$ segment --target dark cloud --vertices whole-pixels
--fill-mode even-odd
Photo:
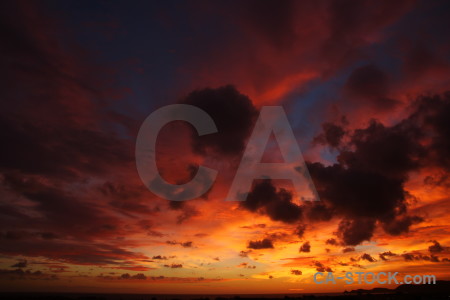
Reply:
[[[420,129],[407,122],[403,121],[391,127],[387,127],[377,121],[372,120],[367,128],[355,130],[351,137],[350,145],[355,146],[355,151],[345,151],[340,154],[338,158],[339,162],[348,167],[362,171],[373,172],[391,178],[404,179],[410,171],[414,170],[420,165],[418,160],[424,153],[424,148],[417,142],[421,134]]]
[[[291,274],[299,276],[300,275],[302,275],[302,271],[298,270],[291,270]]]
[[[193,246],[193,242],[191,241],[182,242],[172,241],[166,241],[166,244],[171,245],[180,245],[185,248],[189,248]]]
[[[444,116],[450,114],[450,92],[440,95],[419,97],[411,106],[409,115],[394,125],[387,126],[375,120],[371,121],[367,127],[345,132],[347,136],[345,144],[340,146],[337,161],[334,165],[325,166],[320,163],[306,163],[321,200],[321,203],[305,203],[301,206],[291,202],[291,194],[284,190],[276,188],[271,180],[260,181],[255,184],[246,201],[240,206],[250,211],[268,215],[273,220],[289,223],[300,222],[303,217],[313,221],[327,221],[334,217],[342,219],[337,230],[337,235],[345,245],[356,245],[370,240],[377,225],[381,227],[387,234],[395,236],[408,232],[411,226],[424,220],[422,216],[408,214],[408,202],[412,196],[403,188],[411,173],[424,167],[432,166],[450,171],[450,163],[446,163],[450,154],[449,128],[448,119]]]
[[[242,226],[239,228],[248,229],[262,229],[266,227],[266,224],[254,224],[252,225]]]
[[[404,258],[405,261],[410,261],[414,260],[414,255],[409,253],[405,253],[405,254],[400,255]]]
[[[57,127],[47,128],[41,128],[35,125],[42,123],[38,120],[34,120],[24,116],[22,121],[18,121],[18,117],[13,119],[8,116],[0,116],[0,123],[1,127],[0,138],[8,143],[9,147],[3,147],[0,151],[0,168],[10,170],[20,170],[24,173],[51,176],[59,179],[63,178],[70,179],[76,178],[80,173],[96,175],[105,174],[113,162],[118,163],[132,162],[132,155],[128,151],[132,148],[128,144],[112,135],[91,129],[75,128],[76,124],[64,125],[64,122],[59,123]],[[48,149],[48,145],[52,145],[50,152]],[[33,151],[32,157],[28,154]],[[38,115],[34,118],[43,117]]]
[[[269,239],[262,239],[264,240],[249,241],[247,248],[252,249],[265,249],[274,248],[272,241]]]
[[[198,233],[194,235],[195,237],[202,238],[209,236],[209,234],[203,233]]]
[[[356,218],[354,219],[345,219],[340,222],[338,229],[338,235],[344,243],[346,245],[357,245],[364,241],[368,241],[372,237],[375,226],[375,219],[368,219]]]
[[[450,113],[450,92],[446,92],[441,95],[425,96],[418,99],[415,104],[415,111],[407,120],[408,124],[421,130],[422,137],[426,136],[431,137],[431,141],[427,144],[426,151],[426,156],[423,163],[442,168],[448,172],[450,169],[450,121],[448,117]]]
[[[163,237],[167,235],[165,234],[164,234],[158,231],[153,230],[149,230],[148,232],[147,230],[147,234],[148,236],[157,237]]]
[[[239,256],[242,257],[248,257],[248,254],[252,251],[250,250],[246,251],[240,251]]]
[[[303,243],[299,250],[299,252],[310,252],[311,248],[309,241],[308,241],[304,243]]]
[[[141,213],[151,214],[155,212],[148,204],[148,201],[143,200],[141,195],[148,190],[142,185],[133,185],[127,184],[127,185],[115,182],[106,181],[103,185],[99,187],[100,192],[109,200],[109,205],[116,209],[122,213],[136,213],[143,214]]]
[[[435,70],[442,70],[448,67],[448,61],[442,53],[439,53],[439,46],[435,45],[434,49],[430,42],[420,41],[415,41],[417,42],[412,42],[404,48],[404,53],[405,53],[403,62],[402,71],[409,82],[410,81],[414,81],[424,77],[430,74],[429,72]],[[448,26],[448,20],[446,23]]]
[[[286,232],[271,232],[266,234],[266,238],[270,239],[272,242],[277,241],[283,241],[290,240],[290,234]]]
[[[4,232],[0,232],[0,240],[12,240],[10,241],[25,239],[32,239],[39,238],[45,240],[50,240],[58,238],[58,237],[59,236],[54,233],[50,232],[37,232],[22,230],[8,230]]]
[[[374,65],[367,65],[355,69],[350,75],[344,88],[347,96],[354,104],[364,105],[368,105],[380,110],[385,110],[392,109],[399,102],[388,98],[389,88],[389,79],[385,72],[384,72]]]
[[[354,252],[355,250],[355,248],[353,247],[347,247],[343,249],[342,250],[343,253]]]
[[[322,263],[318,261],[314,261],[313,264],[316,268],[317,272],[333,272],[333,270],[329,267],[326,266]]]
[[[161,260],[167,260],[167,257],[166,256],[156,255],[158,256],[153,256],[152,259]]]
[[[59,231],[62,235],[69,235],[76,236],[80,238],[92,238],[99,235],[106,236],[116,235],[118,232],[116,225],[119,222],[117,218],[110,216],[98,207],[85,202],[79,197],[64,189],[60,185],[54,186],[33,177],[24,176],[16,172],[10,172],[3,175],[3,184],[12,190],[33,202],[36,210],[42,214],[45,218],[38,220],[29,219],[29,225],[34,224],[38,227],[44,228],[49,227]],[[54,234],[45,234],[39,233],[40,237],[50,239],[57,236]]]
[[[300,206],[292,202],[292,193],[282,188],[278,189],[274,186],[271,179],[257,180],[251,192],[248,195],[246,201],[241,202],[240,206],[250,211],[268,215],[272,220],[290,223],[298,222],[300,219],[302,214],[302,210]]]
[[[121,275],[120,274],[119,279],[132,280],[134,279],[139,280],[146,280],[147,278],[144,274],[140,273],[133,275],[128,274],[130,273],[125,273]]]
[[[423,221],[423,218],[418,216],[402,216],[395,219],[393,219],[385,220],[382,224],[382,226],[385,232],[389,234],[394,236],[399,235],[408,231],[411,226],[411,225],[419,223]]]
[[[386,216],[394,210],[397,205],[401,205],[404,200],[404,192],[402,188],[403,180],[388,178],[376,173],[351,167],[346,168],[339,164],[325,167],[319,163],[309,164],[309,169],[313,180],[320,196],[327,204],[333,208],[336,213],[354,217],[371,217],[373,218]]]
[[[189,241],[181,243],[181,246],[185,248],[189,248],[192,247],[193,242],[192,241]]]
[[[38,271],[27,270],[25,271],[19,268],[18,269],[12,270],[8,270],[0,269],[0,279],[5,280],[30,280],[28,279],[35,280],[57,280],[60,278],[55,274],[48,274],[41,272],[43,271],[36,270]]]
[[[411,197],[405,190],[404,186],[411,172],[427,167],[435,167],[444,171],[449,170],[448,155],[450,154],[449,127],[447,116],[450,112],[450,92],[440,95],[420,97],[410,105],[409,115],[392,126],[386,126],[374,120],[365,128],[355,130],[348,134],[347,144],[341,146],[336,165],[326,166],[319,163],[307,163],[310,173],[320,197],[323,202],[322,207],[327,211],[332,211],[335,216],[343,218],[339,226],[337,234],[347,245],[356,245],[371,238],[377,223],[387,233],[394,236],[408,232],[411,226],[424,220],[421,216],[408,214],[408,202]]]
[[[368,44],[365,37],[381,30],[396,20],[410,8],[412,3],[411,1],[396,1],[394,5],[388,1],[379,1],[374,5],[368,5],[367,1],[346,0],[348,1],[333,1],[327,2],[327,20],[326,24],[330,31],[328,37],[321,46],[320,57],[326,57],[331,66],[340,66],[362,55],[360,47]]]
[[[426,255],[411,253],[405,253],[401,255],[404,259],[406,261],[425,261],[436,262],[436,263],[440,262],[439,257],[436,256],[432,254],[430,256]],[[444,262],[444,261],[445,260],[441,261]]]
[[[252,265],[247,264],[249,263],[244,262],[240,264],[236,267],[238,267],[250,269],[256,269],[256,266]]]
[[[275,3],[269,0],[258,1],[256,0],[245,1],[243,7],[244,17],[247,23],[256,29],[269,44],[276,48],[283,48],[292,46],[293,43],[296,36],[293,17],[295,16],[295,1],[290,0],[284,1],[281,3]]]
[[[218,131],[217,133],[199,137],[195,132],[192,136],[192,143],[194,152],[204,155],[209,153],[221,155],[233,156],[240,155],[246,147],[246,141],[252,130],[254,121],[257,115],[257,111],[248,97],[239,93],[233,86],[224,86],[216,89],[207,88],[202,90],[197,90],[192,92],[185,98],[181,102],[199,107],[209,114],[216,124]]]
[[[196,216],[200,216],[200,212],[193,206],[185,204],[181,209],[182,213],[181,214],[177,216],[177,224],[180,224]],[[182,202],[180,201],[169,201],[172,202]]]
[[[369,37],[375,36],[387,26],[399,19],[409,9],[411,1],[399,1],[392,5],[389,1],[378,1],[374,4],[363,1],[284,1],[280,3],[274,3],[270,0],[256,1],[251,0],[242,3],[224,2],[220,6],[220,11],[225,13],[228,18],[233,18],[240,27],[239,34],[235,35],[237,40],[232,40],[227,44],[240,45],[246,44],[245,51],[233,52],[233,58],[242,63],[234,68],[231,76],[238,77],[237,82],[243,82],[245,86],[250,85],[250,91],[256,90],[257,94],[272,90],[277,84],[282,85],[287,78],[293,78],[297,75],[299,70],[313,70],[319,73],[318,78],[328,78],[343,68],[368,57],[366,51],[373,41]],[[248,60],[247,51],[261,54]],[[208,60],[208,64],[217,64],[217,55]],[[219,65],[229,64],[229,60],[219,61]],[[321,16],[322,22],[316,22],[317,16]],[[228,72],[224,75],[229,78]],[[223,77],[223,73],[217,76]]]
[[[333,217],[334,211],[333,207],[327,205],[322,202],[305,202],[301,207],[304,212],[304,216],[310,221],[314,222],[318,222],[329,221]]]
[[[332,123],[326,122],[322,124],[322,132],[324,132],[314,138],[313,143],[328,145],[331,147],[336,148],[340,146],[342,138],[345,136],[346,132],[343,128],[342,126]]]
[[[131,275],[131,279],[146,280],[147,278],[144,274],[140,273],[139,273],[137,274],[136,274],[132,276]]]
[[[333,238],[329,238],[331,239],[327,239],[325,243],[328,245],[338,246],[339,244],[337,240]]]
[[[181,264],[173,264],[169,265],[165,264],[164,267],[169,268],[181,268],[184,266]]]
[[[306,225],[305,224],[301,224],[299,225],[298,225],[294,232],[295,235],[300,238],[303,238],[306,228]]]
[[[135,260],[144,260],[149,258],[141,253],[133,252],[111,244],[102,243],[88,242],[78,244],[74,243],[69,243],[65,240],[47,240],[25,239],[23,240],[17,240],[12,243],[0,243],[0,252],[9,255],[21,255],[31,257],[46,257],[68,263],[79,265],[112,265],[116,267],[124,267],[129,266],[129,262]]]
[[[365,260],[369,262],[374,262],[376,261],[370,254],[364,253],[361,257],[362,260]]]
[[[14,268],[26,268],[28,264],[27,260],[21,260],[15,264],[10,267]]]
[[[432,240],[433,245],[429,246],[428,249],[430,253],[439,253],[444,251],[445,249],[445,248],[441,246],[439,242],[435,240]]]
[[[386,252],[380,253],[379,255],[380,259],[383,259],[381,260],[385,261],[388,259],[385,257],[397,256],[397,254],[390,252],[392,251],[388,251]]]
[[[2,214],[0,220],[1,234],[0,252],[16,255],[41,256],[77,264],[118,264],[127,259],[143,257],[110,245],[100,245],[93,242],[98,238],[114,238],[123,233],[120,219],[109,212],[111,207],[103,206],[103,198],[109,198],[113,207],[144,212],[145,206],[133,201],[139,190],[129,185],[126,189],[115,183],[100,189],[95,182],[118,175],[121,167],[133,162],[133,141],[129,137],[130,127],[121,121],[128,119],[106,108],[111,96],[117,92],[116,97],[122,97],[119,89],[113,87],[111,73],[80,53],[69,38],[62,40],[54,40],[62,35],[60,26],[54,26],[53,19],[41,13],[43,6],[36,3],[22,3],[9,1],[0,3],[0,31],[3,40],[0,49],[0,64],[4,72],[0,75],[0,138],[7,147],[0,147],[0,186]],[[23,199],[31,204],[25,211],[21,205],[11,205],[9,198]],[[95,204],[87,202],[92,198],[96,198]],[[118,134],[118,127],[122,133]],[[4,218],[6,212],[9,216]]]

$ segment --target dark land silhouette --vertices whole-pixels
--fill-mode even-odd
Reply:
[[[450,299],[450,281],[437,281],[436,284],[410,285],[401,285],[394,289],[383,288],[363,289],[350,290],[342,293],[328,294],[306,294],[302,295],[298,294],[258,295],[171,295],[131,294],[102,294],[50,293],[0,293],[0,299],[11,300],[246,300],[265,299],[263,300],[280,299],[290,300],[305,299],[318,299],[322,300],[327,299],[366,299],[419,300],[433,300]]]

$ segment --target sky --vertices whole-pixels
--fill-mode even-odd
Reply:
[[[448,37],[450,7],[447,1],[336,1],[177,1],[2,1],[0,5],[1,61],[0,102],[0,291],[189,294],[274,294],[331,292],[374,287],[362,284],[314,284],[313,275],[317,272],[398,272],[402,274],[434,274],[439,280],[450,280],[450,197],[450,41]],[[320,201],[302,201],[288,179],[255,179],[246,201],[224,201],[261,110],[265,106],[283,106]],[[191,181],[200,164],[218,171],[217,180],[209,191],[197,199],[174,202],[154,195],[142,182],[136,169],[135,145],[140,126],[150,113],[170,104],[191,104],[206,111],[217,125],[218,133],[199,137],[187,122],[174,121],[161,128],[156,145],[156,162],[162,178],[175,185]],[[276,141],[272,136],[263,157],[264,162],[283,162]]]

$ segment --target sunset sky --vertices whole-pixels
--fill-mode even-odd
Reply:
[[[52,1],[1,1],[0,6],[0,139],[0,291],[190,294],[242,294],[338,292],[377,285],[314,284],[313,275],[317,272],[397,272],[401,274],[435,274],[439,280],[450,280],[450,37],[450,6],[448,1],[308,1],[249,1]],[[224,201],[262,106],[283,106],[321,201],[303,202],[288,180],[255,180],[246,201]],[[206,111],[216,123],[219,133],[198,137],[187,123],[179,121],[164,126],[158,137],[156,156],[161,177],[174,184],[189,182],[200,164],[220,172],[212,189],[198,199],[179,202],[159,198],[145,187],[136,170],[135,147],[138,130],[147,116],[162,106],[179,103],[194,105]],[[271,139],[263,157],[264,162],[283,162],[276,141]]]

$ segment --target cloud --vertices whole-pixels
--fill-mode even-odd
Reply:
[[[355,248],[353,247],[347,247],[343,249],[342,250],[343,253],[354,252],[355,250]]]
[[[247,226],[242,226],[239,228],[250,229],[262,229],[266,227],[267,225],[263,223],[261,224],[255,224]]]
[[[182,213],[181,214],[177,216],[177,224],[181,224],[186,221],[192,218],[200,215],[200,211],[198,211],[195,207],[187,205],[184,205],[181,210],[182,210]],[[176,201],[172,201],[170,202],[174,202]]]
[[[249,250],[247,251],[240,251],[239,254],[240,257],[248,257],[248,254],[253,250]]]
[[[35,257],[46,257],[54,260],[58,260],[77,265],[110,265],[114,267],[130,267],[130,261],[148,259],[146,255],[109,244],[101,243],[69,243],[64,240],[53,240],[49,241],[43,240],[32,240],[26,239],[6,243],[4,242],[0,243],[0,252],[9,255],[21,255]]]
[[[437,263],[440,262],[439,257],[436,256],[432,254],[430,256],[426,255],[411,253],[405,253],[401,255],[404,259],[406,261],[428,261]],[[446,260],[442,260],[442,262],[444,262],[448,261],[448,259]]]
[[[246,141],[250,134],[253,127],[253,123],[257,115],[257,111],[248,97],[240,93],[232,86],[228,85],[214,89],[208,88],[191,92],[188,96],[181,100],[181,103],[197,106],[209,114],[216,124],[218,131],[217,133],[203,136],[199,136],[195,133],[192,134],[192,146],[195,153],[205,155],[211,152],[216,155],[234,156],[242,154],[246,145]]]
[[[166,256],[156,255],[158,256],[153,256],[152,259],[161,260],[167,260],[167,257]]]
[[[313,264],[316,267],[316,271],[319,272],[333,272],[331,268],[326,266],[322,263],[318,261],[314,261]]]
[[[445,249],[445,248],[441,246],[439,242],[435,240],[432,240],[433,245],[429,246],[428,249],[430,253],[439,253],[444,251]]]
[[[246,201],[239,205],[252,212],[268,215],[272,220],[292,223],[301,221],[303,217],[316,221],[327,221],[333,217],[340,218],[337,235],[345,245],[355,246],[372,238],[375,228],[379,225],[387,234],[395,236],[406,233],[413,225],[423,221],[422,216],[408,214],[408,202],[411,196],[405,189],[405,184],[409,178],[410,173],[425,167],[435,167],[446,170],[450,170],[445,161],[450,153],[450,146],[445,129],[448,124],[443,114],[450,112],[450,93],[440,95],[419,97],[411,106],[407,115],[396,123],[387,126],[373,119],[366,127],[345,131],[345,143],[340,146],[336,164],[326,166],[321,163],[306,163],[322,203],[306,203],[300,206],[292,202],[292,196],[282,188],[277,189],[271,180],[263,180],[255,184]]]
[[[192,247],[193,242],[192,241],[189,241],[181,243],[181,246],[185,248],[189,248]]]
[[[408,232],[409,228],[414,224],[415,224],[419,223],[423,221],[423,218],[418,216],[403,216],[401,217],[396,218],[398,219],[387,220],[383,223],[382,224],[383,229],[388,233],[395,236],[399,235],[403,233]]]
[[[57,280],[60,278],[55,274],[48,274],[38,270],[37,271],[27,270],[25,271],[19,268],[18,269],[12,270],[8,270],[0,269],[0,279],[5,280]]]
[[[0,31],[3,37],[2,43],[9,45],[0,49],[0,63],[7,76],[2,76],[0,124],[0,138],[9,145],[0,149],[0,174],[1,212],[0,253],[14,255],[39,256],[75,264],[118,265],[129,259],[139,259],[145,256],[114,246],[115,238],[124,234],[123,219],[112,211],[111,207],[130,212],[150,213],[149,208],[139,200],[143,189],[131,179],[119,185],[116,177],[129,176],[125,166],[133,163],[133,142],[129,134],[136,124],[132,119],[110,109],[109,102],[115,97],[119,98],[124,94],[115,86],[111,70],[95,64],[78,50],[77,46],[63,47],[55,46],[75,42],[68,36],[63,40],[56,39],[64,29],[54,25],[53,19],[42,13],[44,6],[31,3],[25,5],[9,2],[2,5]],[[17,203],[10,199],[21,199]],[[10,215],[5,220],[3,214]]]
[[[413,255],[409,253],[406,253],[401,255],[404,259],[406,261],[410,261],[414,260],[414,255]]]
[[[306,241],[308,242],[303,243],[299,250],[299,252],[310,252],[311,247],[309,241]]]
[[[120,94],[117,90],[98,82],[114,82],[96,71],[92,63],[63,52],[77,47],[57,47],[68,41],[53,40],[57,35],[46,27],[47,20],[24,18],[5,8],[1,13],[3,22],[0,29],[3,39],[0,59],[3,67],[0,121],[0,136],[7,146],[0,150],[1,193],[0,250],[1,254],[40,256],[72,263],[136,270],[143,267],[129,262],[149,258],[128,248],[141,248],[139,233],[151,241],[167,236],[152,225],[146,228],[136,226],[138,215],[147,214],[165,226],[179,222],[190,237],[195,229],[184,225],[190,218],[203,223],[212,212],[205,209],[205,216],[197,214],[199,208],[189,205],[179,205],[180,209],[168,212],[177,220],[173,222],[155,216],[157,208],[148,206],[148,197],[140,197],[145,188],[133,182],[133,139],[128,136],[134,121],[108,111],[110,107],[123,107],[123,103],[109,103],[105,90]],[[394,84],[383,63],[360,66],[361,58],[368,62],[373,43],[385,37],[382,29],[396,22],[408,9],[409,3],[383,1],[370,5],[365,1],[351,1],[262,3],[250,1],[242,4],[209,4],[230,7],[224,13],[232,12],[240,30],[234,34],[220,36],[217,43],[223,46],[217,53],[207,42],[194,53],[212,70],[217,70],[218,77],[205,73],[215,84],[201,82],[195,86],[222,87],[196,90],[180,101],[202,107],[213,116],[219,128],[219,133],[205,138],[193,135],[192,142],[195,154],[214,154],[222,164],[228,164],[228,157],[239,158],[258,110],[246,95],[255,95],[253,102],[277,101],[293,92],[302,92],[311,79],[327,80],[337,71],[358,61],[358,66],[349,76],[344,91],[353,104],[362,99],[361,104],[388,111],[399,104],[389,96]],[[336,244],[356,245],[373,237],[376,228],[394,236],[402,235],[423,219],[410,213],[405,185],[411,172],[430,166],[448,169],[448,109],[443,96],[421,102],[412,114],[396,125],[375,121],[368,126],[354,130],[342,123],[325,122],[320,143],[329,145],[338,156],[336,166],[322,164],[313,166],[323,203],[297,205],[289,192],[275,186],[253,187],[254,197],[245,209],[267,216],[273,221],[288,223],[291,227],[286,232],[296,231],[294,239],[303,238],[306,226],[299,222],[332,220],[339,224],[336,233]],[[442,63],[428,44],[406,57],[405,71],[415,78]],[[153,276],[146,278],[150,282],[209,282],[203,278],[173,278]],[[192,248],[192,241],[181,241],[160,245]],[[262,235],[270,241],[270,248],[279,241],[272,235]],[[429,248],[430,253],[440,251],[437,240]],[[263,248],[264,240],[253,241],[255,249]],[[204,70],[199,67],[199,73],[189,72],[189,77],[197,78]],[[201,50],[214,56],[213,60],[206,59]],[[239,89],[222,85],[232,81]],[[142,277],[128,274],[128,279],[146,279]],[[425,260],[438,260],[433,256],[421,256]],[[179,241],[181,237],[176,233],[171,238]],[[250,255],[248,251],[241,251],[240,256]],[[398,28],[389,27],[389,35]],[[220,68],[220,60],[226,64],[226,68]],[[14,267],[25,266],[19,262]],[[35,16],[31,7],[29,14]]]
[[[387,74],[374,65],[370,64],[355,69],[350,75],[344,87],[344,93],[347,100],[354,105],[368,106],[380,110],[389,110],[394,108],[399,102],[388,97],[389,93],[390,83]],[[343,131],[337,133],[341,134],[341,138],[344,133]],[[336,143],[333,147],[337,147]]]
[[[183,268],[183,265],[181,264],[173,264],[169,265],[165,264],[164,267],[169,268]]]
[[[252,249],[269,249],[274,248],[272,241],[269,239],[262,239],[264,240],[249,241],[248,244],[247,248]]]
[[[383,259],[381,260],[386,261],[387,259],[386,257],[396,256],[398,255],[390,251],[388,251],[386,252],[380,253],[379,255],[380,259]]]
[[[369,262],[374,262],[376,261],[370,254],[364,253],[361,257],[362,260],[365,260]]]
[[[334,209],[328,205],[327,205],[322,202],[306,202],[300,207],[303,211],[303,215],[310,221],[315,222],[320,222],[327,221],[331,220],[334,214]]]
[[[76,236],[80,238],[86,238],[98,236],[107,236],[116,235],[118,232],[116,225],[120,222],[118,218],[113,217],[106,213],[98,206],[92,206],[77,195],[64,189],[60,184],[54,185],[50,182],[45,182],[33,176],[25,176],[15,172],[4,173],[2,182],[12,190],[34,203],[34,209],[44,217],[39,220],[30,219],[28,224],[36,224],[37,228],[54,228],[54,230],[58,230],[61,235],[69,235]],[[50,237],[48,234],[44,237]]]
[[[256,28],[266,41],[275,47],[280,48],[288,47],[292,46],[293,41],[296,36],[294,29],[293,19],[296,6],[294,1],[288,1],[278,4],[273,3],[269,1],[250,1],[245,5],[244,3],[246,21]],[[259,7],[255,11],[254,7]]]
[[[249,265],[248,263],[244,262],[238,265],[237,266],[237,267],[251,269],[256,269],[256,266],[254,265]]]
[[[326,122],[322,124],[322,129],[323,133],[319,134],[318,136],[314,138],[313,143],[328,145],[333,148],[338,148],[341,144],[342,138],[345,136],[346,132],[343,128],[342,126],[334,124],[335,123]]]
[[[133,275],[126,273],[118,277],[101,275],[97,276],[97,278],[108,281],[117,280],[146,280],[146,284],[156,283],[187,283],[210,282],[215,282],[224,281],[227,279],[217,278],[191,277],[170,277],[161,275],[159,276],[147,276],[144,274],[140,273]]]
[[[119,279],[130,280],[145,280],[148,278],[142,273],[138,273],[134,275],[131,275],[127,273],[125,273],[121,275],[120,274]]]
[[[189,248],[193,246],[193,242],[191,241],[182,242],[172,241],[166,241],[166,244],[171,245],[180,245],[185,248]]]
[[[14,268],[26,268],[28,264],[27,260],[23,259],[25,260],[21,260],[15,264],[10,267]]]
[[[295,230],[294,234],[298,237],[301,238],[303,238],[306,228],[306,225],[304,224],[300,224],[300,226],[299,224]]]
[[[109,268],[116,269],[124,270],[135,271],[146,271],[151,270],[156,268],[147,267],[140,265],[121,265],[119,266],[111,267]],[[124,264],[126,263],[125,261]]]
[[[400,19],[412,6],[412,1],[399,1],[393,5],[387,1],[380,1],[375,4],[364,1],[350,1],[342,3],[338,1],[319,2],[285,1],[281,4],[268,1],[246,1],[242,3],[223,3],[212,5],[212,9],[234,19],[241,30],[232,34],[225,34],[215,51],[205,51],[192,64],[192,69],[200,66],[201,82],[235,82],[238,88],[251,97],[261,103],[275,103],[299,91],[316,79],[327,79],[342,69],[372,55],[367,51],[369,47],[384,38],[383,30]],[[323,21],[317,22],[318,17]]]
[[[291,270],[291,274],[294,275],[298,275],[296,276],[302,275],[302,271],[298,270]]]
[[[123,213],[137,213],[141,214],[143,213],[152,214],[155,212],[153,208],[149,206],[147,202],[142,199],[141,195],[146,192],[145,186],[141,185],[133,185],[107,181],[101,186],[99,188],[100,191],[105,198],[109,199],[109,204],[120,212]]]
[[[340,244],[335,240],[337,239],[331,238],[329,239],[327,239],[325,243],[328,245],[338,246]]]
[[[450,148],[446,131],[448,119],[443,116],[450,111],[450,96],[448,92],[440,95],[418,97],[411,105],[408,115],[391,126],[387,126],[374,119],[367,127],[354,130],[346,133],[348,142],[342,146],[337,157],[337,161],[334,165],[326,166],[320,163],[307,163],[310,173],[320,197],[324,202],[323,207],[342,218],[338,228],[337,234],[346,245],[356,245],[371,239],[378,223],[387,234],[395,236],[408,232],[411,226],[424,220],[421,216],[408,214],[408,199],[409,195],[405,190],[404,186],[408,179],[411,172],[426,168],[433,167],[448,171],[450,164],[446,163]]]
[[[300,206],[292,202],[292,193],[282,188],[278,189],[274,186],[272,180],[268,179],[263,180],[259,180],[253,187],[246,200],[241,203],[240,207],[250,211],[268,215],[273,221],[281,221],[287,223],[291,223],[298,222],[300,219],[302,214],[302,210]]]

